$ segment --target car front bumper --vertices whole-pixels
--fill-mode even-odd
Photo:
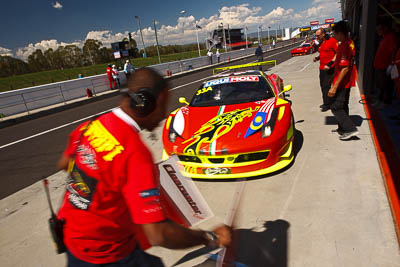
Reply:
[[[198,155],[194,156],[190,155],[177,155],[180,159],[180,163],[183,167],[182,175],[193,178],[204,179],[229,179],[253,177],[275,172],[289,165],[294,160],[293,145],[293,138],[279,151],[274,153],[269,150],[248,153],[249,156],[255,154],[268,152],[267,158],[246,161],[244,162],[237,162],[237,157],[246,157],[246,154],[217,156],[202,156]],[[170,156],[164,151],[163,154],[163,160]]]

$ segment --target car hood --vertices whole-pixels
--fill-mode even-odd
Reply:
[[[252,141],[256,147],[259,144],[261,137],[260,131],[263,125],[269,121],[272,113],[276,106],[276,98],[254,102],[232,105],[205,107],[183,107],[177,112],[173,122],[173,128],[178,130],[180,136],[177,140],[177,153],[202,154],[216,155],[230,153],[236,153],[240,151],[240,146],[238,142],[246,142],[246,146],[251,145]]]
[[[298,47],[300,48],[295,48],[291,51],[294,52],[301,52],[307,50],[307,47]]]

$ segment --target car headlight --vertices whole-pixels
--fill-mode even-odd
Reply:
[[[176,119],[176,117],[173,117],[171,121],[171,127],[169,129],[168,137],[169,141],[173,143],[175,142],[177,137],[181,137],[182,139],[182,137],[177,131],[174,126],[175,125],[174,122]]]
[[[173,131],[174,132],[170,132],[168,138],[169,136],[169,141],[173,143],[175,142],[178,135]]]
[[[262,133],[262,137],[264,138],[270,136],[272,134],[272,130],[270,126],[266,126],[262,128],[262,132],[260,133]]]
[[[170,123],[169,132],[169,136],[168,134],[169,141],[173,143],[175,142],[177,137],[181,137],[182,139],[182,136],[181,136],[184,130],[185,126],[185,120],[183,114],[181,110],[180,109],[172,119]]]
[[[275,108],[272,112],[270,120],[262,127],[261,132],[262,138],[269,137],[272,133],[274,129],[277,119],[279,111],[280,108]]]

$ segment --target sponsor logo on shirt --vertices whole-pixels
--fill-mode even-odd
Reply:
[[[97,183],[98,183],[97,179],[91,177],[87,175],[74,164],[74,161],[70,161],[68,169],[69,174],[68,176],[66,189],[69,192],[68,197],[69,202],[77,209],[86,210],[88,209],[91,203],[93,195],[95,191]]]
[[[112,161],[116,155],[120,154],[124,149],[124,148],[108,130],[103,126],[99,120],[94,120],[96,121],[91,122],[87,129],[83,126],[81,130],[85,130],[84,135],[88,137],[88,140],[90,144],[98,153],[103,152],[107,153],[102,157],[105,161]]]
[[[159,196],[160,194],[159,189],[155,188],[153,189],[145,190],[140,192],[139,194],[141,198],[145,198],[155,196]]]
[[[154,206],[155,205],[160,205],[160,200],[158,199],[153,199],[153,200],[145,202],[146,205]]]
[[[92,148],[86,145],[79,145],[77,148],[76,152],[79,156],[79,162],[85,165],[89,168],[93,170],[97,170],[98,168],[97,162],[96,159],[96,155]]]

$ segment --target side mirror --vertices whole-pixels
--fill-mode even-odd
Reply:
[[[180,103],[184,104],[189,105],[189,104],[186,99],[185,97],[180,97],[179,100]]]
[[[284,87],[283,92],[287,92],[291,90],[292,90],[292,85],[290,84],[285,86]]]

